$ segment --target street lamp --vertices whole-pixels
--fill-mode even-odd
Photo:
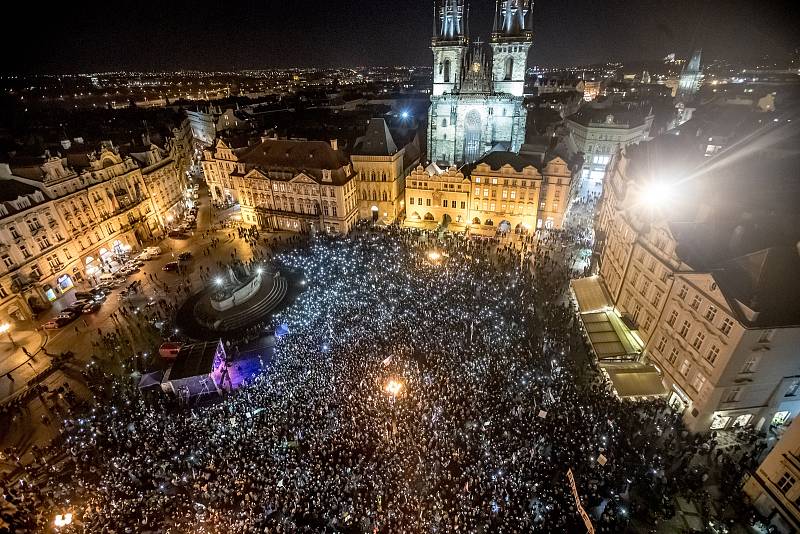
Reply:
[[[428,258],[433,262],[439,260],[441,256],[439,252],[438,252],[434,250],[428,253]]]
[[[11,325],[8,323],[3,323],[1,324],[0,325],[0,334],[1,334],[5,333],[8,337],[9,340],[15,348],[17,346],[11,335]]]

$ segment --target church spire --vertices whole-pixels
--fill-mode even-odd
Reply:
[[[467,15],[468,11],[465,6],[465,0],[437,0],[434,11],[435,12],[434,23],[436,26],[433,39],[436,41],[455,41],[467,38]]]
[[[533,0],[497,0],[493,33],[493,37],[521,37],[532,32],[532,14]]]

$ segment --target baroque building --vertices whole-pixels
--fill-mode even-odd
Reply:
[[[221,141],[217,142],[216,151],[206,150],[204,154],[204,168],[216,167],[216,176],[209,180],[209,187],[215,200],[223,193],[218,184],[223,184],[224,192],[240,204],[242,222],[264,229],[304,232],[312,230],[346,234],[358,219],[357,175],[347,157],[332,142],[296,140],[262,139],[261,143],[234,151]]]
[[[433,55],[433,89],[428,120],[428,147],[430,160],[443,167],[472,163],[498,144],[511,151],[518,151],[525,138],[526,111],[523,101],[525,74],[528,52],[532,44],[532,5],[530,0],[504,0],[497,3],[490,47],[486,48],[479,39],[471,44],[468,31],[469,12],[464,0],[441,0],[434,5],[434,33],[431,43]]]
[[[190,137],[182,139],[168,139],[163,148],[152,144],[133,154],[110,142],[102,142],[98,147],[76,144],[65,148],[65,153],[53,155],[50,151],[37,157],[17,156],[0,165],[0,181],[3,185],[0,204],[0,321],[24,321],[32,318],[81,282],[96,283],[100,274],[114,270],[133,248],[163,233],[162,220],[170,213],[180,216],[185,206],[182,186],[192,150]],[[189,130],[185,123],[178,131]]]

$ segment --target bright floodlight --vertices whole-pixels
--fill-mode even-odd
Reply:
[[[10,330],[10,326],[12,326],[8,323],[2,323],[4,324],[0,324],[0,334],[6,333]]]
[[[221,278],[220,277],[216,277],[214,280],[215,284],[218,285],[222,285],[223,282]]]
[[[428,256],[431,261],[437,261],[442,256],[435,250],[428,253]]]
[[[401,117],[405,119],[408,118],[409,114],[409,112],[408,111],[404,111],[401,113]]]
[[[67,513],[65,514],[59,514],[55,516],[54,525],[59,528],[72,524],[73,514],[71,513]]]
[[[392,379],[387,382],[385,388],[386,392],[391,395],[395,397],[399,395],[403,388],[403,384],[396,380]]]
[[[263,269],[261,267],[257,267],[256,270],[257,274],[261,274],[263,273]]]
[[[651,208],[656,208],[664,206],[665,203],[669,202],[672,195],[672,190],[668,183],[654,181],[646,184],[644,186],[640,192],[640,201],[645,205]]]

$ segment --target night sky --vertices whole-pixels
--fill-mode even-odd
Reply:
[[[120,0],[100,2],[92,1],[71,3],[66,9],[44,10],[38,1],[14,2],[15,14],[0,34],[5,72],[69,73],[116,70],[237,69],[277,66],[428,65],[432,59],[428,47],[432,29],[432,0],[337,0],[322,2],[310,0],[210,1],[206,0],[149,2]],[[537,0],[534,7],[535,37],[530,64],[573,64],[618,60],[656,59],[672,51],[684,57],[695,47],[703,47],[705,58],[755,58],[765,53],[783,57],[800,44],[795,24],[800,17],[800,2],[774,0]],[[486,36],[491,28],[494,0],[471,0],[470,33]],[[11,31],[15,25],[25,32]]]

